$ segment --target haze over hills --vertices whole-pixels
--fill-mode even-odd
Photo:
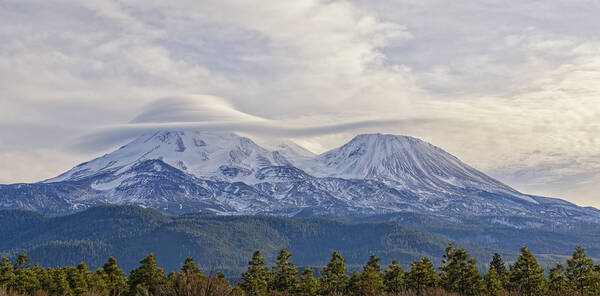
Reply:
[[[449,221],[458,222],[473,218],[484,219],[489,223],[521,228],[548,226],[569,228],[579,223],[600,223],[600,211],[592,208],[583,208],[562,200],[523,194],[471,167],[438,147],[412,137],[377,134],[359,135],[343,146],[317,156],[293,143],[285,143],[272,150],[261,147],[250,139],[233,134],[197,131],[158,131],[151,134],[144,134],[116,151],[77,166],[61,175],[39,183],[0,185],[0,209],[26,209],[51,214],[68,214],[99,204],[127,204],[144,206],[169,214],[200,212],[230,215],[252,215],[261,214],[290,216],[355,217],[409,213],[437,217]]]

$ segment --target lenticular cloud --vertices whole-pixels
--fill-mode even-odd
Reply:
[[[209,95],[187,95],[183,96],[176,96],[158,99],[144,108],[141,114],[131,121],[131,123],[158,123],[181,122],[256,122],[266,121],[265,119],[236,110],[228,101],[220,97]]]
[[[143,134],[159,130],[185,130],[217,132],[237,132],[254,135],[264,138],[287,138],[331,134],[350,130],[355,131],[369,128],[387,126],[391,124],[407,124],[406,120],[389,119],[385,120],[360,120],[320,124],[316,122],[312,125],[292,124],[278,120],[267,119],[249,114],[238,110],[225,99],[220,97],[209,95],[185,95],[157,99],[142,109],[141,113],[128,123],[103,127],[81,138],[71,147],[75,150],[84,151],[100,151],[112,148],[136,137]]]

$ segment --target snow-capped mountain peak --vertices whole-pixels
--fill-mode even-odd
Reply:
[[[315,155],[292,142],[287,142],[270,150],[263,148],[248,138],[231,133],[220,133],[200,131],[160,131],[142,135],[115,151],[80,165],[57,177],[40,183],[0,185],[0,208],[16,208],[41,211],[54,214],[70,212],[99,204],[134,204],[150,207],[173,214],[197,211],[206,211],[221,214],[255,214],[341,216],[404,213],[408,212],[460,220],[465,217],[503,217],[494,221],[507,221],[513,217],[532,217],[553,223],[568,223],[573,219],[600,223],[599,210],[582,208],[564,201],[522,194],[462,162],[457,158],[435,146],[413,137],[378,134],[359,135],[340,147],[319,155]]]
[[[366,179],[381,180],[401,188],[426,188],[432,190],[450,193],[459,189],[477,189],[492,192],[500,192],[521,195],[513,189],[467,165],[454,156],[435,146],[414,137],[385,134],[360,134],[342,146],[318,156],[315,165],[306,169],[316,175],[355,179]],[[536,202],[532,199],[522,195],[522,198],[531,202]]]
[[[111,153],[79,165],[67,172],[45,182],[54,182],[77,179],[90,176],[105,171],[116,169],[123,170],[145,160],[158,159],[189,174],[203,178],[219,180],[254,182],[253,175],[260,168],[272,166],[285,165],[290,163],[280,154],[271,152],[258,145],[248,138],[239,136],[233,133],[221,133],[198,131],[159,131],[154,133],[142,135],[126,145]]]

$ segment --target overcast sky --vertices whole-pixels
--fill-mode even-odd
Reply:
[[[138,132],[157,127],[197,127],[237,131],[265,144],[288,138],[317,153],[342,145],[358,133],[376,132],[411,135],[437,145],[475,167],[524,192],[563,198],[578,204],[600,207],[600,17],[599,0],[538,1],[436,1],[428,0],[290,1],[272,0],[250,1],[205,0],[183,1],[54,1],[0,0],[0,183],[31,182],[53,177],[79,163],[109,151]]]

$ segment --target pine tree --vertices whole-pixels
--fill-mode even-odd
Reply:
[[[113,257],[109,257],[108,261],[103,265],[102,269],[102,273],[96,276],[97,280],[96,279],[97,285],[101,283],[98,279],[99,276],[103,277],[103,281],[106,286],[106,288],[111,296],[121,295],[124,294],[127,289],[127,278],[123,270],[118,267],[118,263],[117,259]]]
[[[9,288],[17,292],[24,294],[31,294],[35,291],[40,290],[42,287],[36,274],[29,262],[29,257],[23,253],[18,256],[16,261],[13,267],[13,272],[15,276],[14,280]]]
[[[565,274],[566,272],[565,268],[562,264],[558,263],[555,267],[551,268],[549,272],[548,283],[548,290],[555,293],[560,294],[572,293],[573,291],[571,283]]]
[[[519,292],[524,296],[531,296],[544,295],[546,290],[545,284],[544,271],[538,264],[537,261],[530,251],[526,247],[522,247],[520,255],[515,263],[511,266],[510,275],[510,286],[511,290]]]
[[[399,293],[405,290],[404,273],[402,267],[398,265],[396,260],[393,260],[392,263],[384,273],[384,284],[386,292],[395,293]]]
[[[53,281],[50,274],[49,273],[49,269],[47,269],[43,267],[38,264],[35,264],[31,269],[32,271],[35,275],[40,285],[40,290],[48,291]]]
[[[302,296],[311,296],[316,295],[317,291],[319,290],[318,281],[319,280],[315,279],[313,270],[307,266],[303,271],[299,279],[295,295]]]
[[[290,292],[295,290],[297,282],[298,271],[293,262],[289,261],[292,255],[292,254],[288,252],[286,248],[283,248],[280,252],[277,258],[276,266],[273,267],[274,280],[273,283],[273,289],[280,292]]]
[[[20,293],[27,294],[31,294],[35,291],[39,290],[42,288],[40,283],[35,273],[32,269],[25,269],[18,273],[14,282],[14,287],[13,285],[14,290]]]
[[[75,295],[81,295],[89,290],[88,286],[89,280],[90,282],[91,273],[89,269],[85,263],[81,263],[76,267],[72,267],[66,268],[67,279],[72,290]]]
[[[138,293],[142,294],[147,292],[151,294],[158,294],[165,288],[166,278],[163,269],[158,267],[154,254],[150,253],[147,257],[140,261],[140,266],[132,271],[131,272],[129,282],[129,292],[132,296]]]
[[[597,278],[595,273],[592,259],[588,258],[585,253],[583,248],[581,246],[577,246],[571,259],[567,260],[566,276],[572,283],[580,294],[581,295],[595,295],[599,293],[595,289]]]
[[[364,267],[363,266],[364,269],[369,268],[376,272],[380,274],[382,272],[380,262],[380,258],[379,258],[374,254],[373,254],[369,257],[368,261]]]
[[[425,288],[436,287],[439,281],[439,276],[436,271],[431,261],[428,257],[424,257],[419,260],[416,260],[411,263],[411,269],[406,273],[405,278],[407,289],[412,290],[416,292],[420,295]]]
[[[187,258],[181,268],[179,272],[170,272],[167,278],[167,289],[163,294],[170,295],[186,296],[203,295],[211,295],[229,291],[230,293],[231,287],[229,283],[222,272],[217,272],[212,279],[210,277],[203,274],[192,258]]]
[[[97,294],[104,295],[109,293],[109,288],[107,283],[108,277],[103,267],[99,267],[94,273],[91,277],[90,281],[88,284],[89,291],[95,294]],[[114,293],[108,294],[110,295],[120,295],[115,293]]]
[[[186,259],[179,272],[171,272],[167,278],[170,294],[177,295],[194,295],[200,293],[201,287],[205,286],[210,287],[225,286],[229,287],[230,286],[221,272],[217,272],[212,280],[203,274],[199,267],[198,267],[192,257],[186,258]]]
[[[441,273],[440,278],[442,287],[450,292],[460,293],[462,295],[470,296],[479,295],[483,289],[483,283],[480,274],[476,268],[476,260],[470,256],[463,248],[455,248],[452,243],[447,246],[443,261],[443,265],[440,267]]]
[[[264,266],[265,262],[261,255],[260,251],[255,251],[253,255],[252,259],[248,264],[248,270],[242,274],[242,281],[239,286],[245,291],[246,296],[262,296],[266,295],[270,292],[269,288],[273,280],[273,276],[269,268]]]
[[[21,253],[17,258],[14,267],[17,270],[23,270],[31,268],[30,260],[26,253]]]
[[[371,255],[367,263],[363,268],[363,272],[361,276],[360,286],[360,290],[362,295],[377,295],[384,291],[384,287],[382,275],[380,263],[380,258],[374,255]]]
[[[597,295],[600,294],[600,265],[595,265],[594,268],[594,278],[593,285],[591,290],[594,291]]]
[[[343,258],[338,251],[334,251],[330,260],[328,264],[325,268],[322,275],[319,280],[319,284],[322,294],[327,295],[334,293],[343,293],[349,280],[349,276],[345,273],[346,271],[345,263]]]
[[[56,295],[71,295],[72,293],[69,282],[66,268],[62,267],[57,267],[59,268],[51,269],[50,272],[51,278],[52,280],[49,293]]]
[[[76,266],[77,270],[81,273],[82,277],[87,284],[89,285],[90,281],[91,282],[93,274],[85,262],[82,262]]]
[[[13,270],[13,266],[11,261],[6,257],[2,257],[2,261],[0,263],[0,287],[4,287],[11,286],[15,279],[15,274]]]
[[[499,277],[503,277],[505,275],[506,269],[506,265],[503,260],[500,254],[496,253],[495,253],[490,263],[490,269],[495,269],[496,272]]]
[[[354,270],[349,279],[345,291],[346,289],[346,294],[351,295],[355,295],[362,296],[361,288],[361,275],[359,271],[358,270]]]
[[[203,275],[201,270],[200,269],[191,257],[187,257],[189,258],[186,258],[182,267],[179,271],[183,274],[194,274],[199,276]]]
[[[484,278],[485,285],[486,295],[491,296],[497,296],[502,294],[505,292],[503,287],[503,283],[495,268],[490,268]]]
[[[500,254],[496,253],[495,253],[489,265],[489,269],[495,269],[496,272],[499,277],[502,284],[504,290],[508,289],[509,283],[509,272],[507,269],[507,267]]]

